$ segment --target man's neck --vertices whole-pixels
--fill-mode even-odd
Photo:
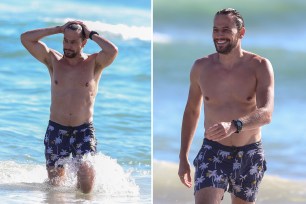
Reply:
[[[86,57],[84,53],[81,53],[76,56],[77,57],[70,58],[63,56],[65,60],[68,64],[73,66],[78,64],[86,59]]]
[[[230,53],[226,54],[224,54],[218,53],[218,58],[217,60],[225,67],[229,69],[233,68],[237,62],[239,62],[243,56],[244,55],[244,51],[240,48],[236,48],[238,49],[233,49]]]

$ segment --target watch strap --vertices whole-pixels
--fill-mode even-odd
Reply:
[[[243,124],[241,120],[233,120],[234,126],[235,124],[236,129],[235,133],[238,133],[242,130]]]
[[[95,31],[91,31],[89,35],[89,37],[92,41],[92,36],[95,34],[99,35],[99,33]]]

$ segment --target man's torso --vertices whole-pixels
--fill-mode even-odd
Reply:
[[[198,82],[203,96],[204,110],[204,116],[205,118],[204,125],[205,129],[216,123],[223,122],[228,122],[246,115],[256,109],[256,87],[257,83],[256,74],[256,57],[260,57],[250,53],[244,53],[244,57],[233,67],[229,69],[216,61],[217,54],[211,55],[207,58],[203,59],[202,64],[203,65],[199,72],[199,77]],[[224,145],[231,146],[241,146],[257,142],[261,139],[260,128],[244,131],[237,134],[236,133],[218,142]]]
[[[69,65],[65,59],[55,54],[52,60],[52,69],[49,68],[51,79],[51,96],[50,119],[51,120],[62,125],[71,126],[76,126],[93,121],[93,107],[98,88],[98,84],[100,75],[95,74],[95,63],[94,56],[91,55],[75,65]]]

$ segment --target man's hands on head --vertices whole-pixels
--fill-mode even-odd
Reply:
[[[89,37],[90,32],[91,32],[87,26],[88,25],[85,25],[82,21],[78,21],[81,23],[79,23],[82,27],[84,31],[86,38],[87,40]]]
[[[83,21],[77,20],[72,20],[74,21],[69,21],[60,27],[61,33],[64,33],[65,28],[71,24],[80,24],[78,25],[82,26],[82,28],[85,34],[86,39],[90,38],[89,37],[90,32],[91,32],[87,26]]]

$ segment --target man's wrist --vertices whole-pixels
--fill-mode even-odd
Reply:
[[[93,39],[92,40],[93,35],[97,34],[95,35],[99,35],[99,33],[95,31],[91,31],[89,34],[89,37],[92,41]]]
[[[64,33],[64,29],[63,26],[56,26],[55,29],[58,33]]]
[[[180,154],[179,157],[180,160],[188,161],[188,155],[186,154]]]
[[[232,122],[236,128],[235,134],[236,133],[238,133],[242,130],[243,126],[243,122],[241,120],[237,119],[238,120],[233,120]]]

